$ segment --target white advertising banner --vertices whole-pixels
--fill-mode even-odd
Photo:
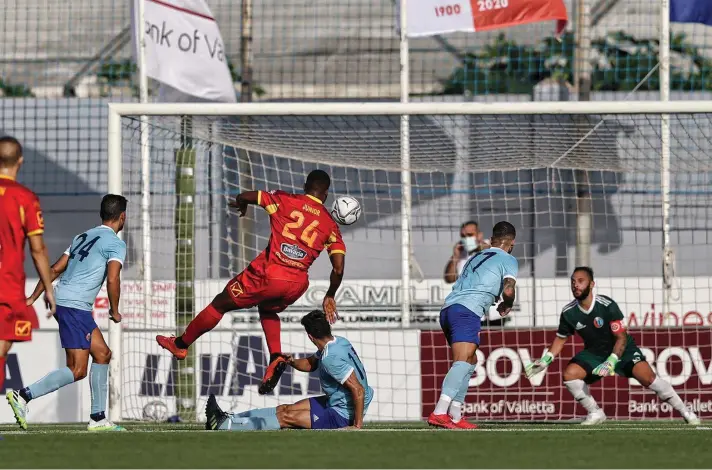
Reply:
[[[143,1],[145,6],[145,14],[144,23],[145,37],[146,75],[181,93],[208,101],[225,102],[236,102],[236,96],[233,81],[228,67],[224,44],[216,21],[207,3],[203,0],[134,0],[133,16],[134,28],[134,51],[138,50],[135,24],[138,13],[137,2]]]
[[[630,327],[683,326],[712,326],[712,277],[682,277],[677,279],[669,312],[662,312],[663,300],[662,280],[657,278],[596,278],[596,292],[613,298],[626,316]],[[357,280],[344,282],[338,292],[336,299],[342,320],[336,325],[336,331],[364,328],[400,328],[400,288],[398,280]],[[557,326],[561,308],[572,300],[568,278],[538,279],[535,285],[531,279],[524,278],[517,281],[517,299],[507,327]],[[139,281],[122,281],[121,311],[125,328],[172,331],[175,327],[175,283],[171,281],[154,281],[149,312],[144,309],[143,283]],[[411,315],[411,326],[424,329],[439,329],[439,309],[452,286],[440,280],[425,280],[413,283],[411,294],[414,311]],[[296,303],[280,315],[284,329],[301,329],[300,323],[301,316],[314,308],[319,308],[329,281],[313,280],[307,291]],[[218,327],[233,330],[261,330],[256,309],[227,314]],[[228,280],[196,281],[195,288],[198,310],[208,304],[217,293],[221,292]],[[108,328],[108,300],[106,291],[103,287],[95,302],[94,316],[101,329]],[[42,302],[35,304],[39,316],[41,328],[57,328],[54,319],[45,318]],[[29,294],[34,287],[36,280],[28,280],[26,289]],[[498,312],[492,307],[489,318],[499,318]]]

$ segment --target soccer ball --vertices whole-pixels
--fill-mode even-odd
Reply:
[[[340,196],[334,201],[331,212],[333,219],[338,223],[342,225],[350,225],[356,222],[359,218],[361,214],[361,208],[358,200],[350,196]]]

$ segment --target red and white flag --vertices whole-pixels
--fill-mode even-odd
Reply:
[[[407,36],[412,37],[420,37],[457,32],[475,32],[502,28],[529,23],[553,20],[557,21],[557,35],[563,31],[567,22],[567,12],[563,0],[408,0],[406,4],[407,22]]]
[[[134,49],[138,55],[138,42],[136,36],[136,24],[138,12],[138,2],[144,2],[144,17],[146,72],[147,76],[158,81],[162,84],[160,91],[160,101],[189,101],[194,100],[224,102],[236,102],[236,95],[234,85],[227,63],[226,51],[217,23],[205,0],[133,0]]]

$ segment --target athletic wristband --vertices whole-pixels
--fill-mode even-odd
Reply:
[[[607,360],[613,364],[616,364],[619,360],[618,356],[616,354],[612,353],[611,353],[608,358]]]

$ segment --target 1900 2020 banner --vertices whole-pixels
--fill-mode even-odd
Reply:
[[[540,374],[529,380],[523,374],[525,365],[539,357],[555,336],[555,329],[516,329],[511,330],[485,330],[481,336],[482,342],[477,354],[478,362],[464,405],[465,415],[474,419],[513,420],[556,420],[585,416],[585,410],[576,404],[562,382],[562,373],[570,358],[584,346],[578,338],[571,338],[560,355],[544,374]],[[630,332],[656,373],[673,385],[685,403],[703,418],[712,418],[712,331],[705,328],[661,328],[657,329],[634,330]],[[666,418],[677,417],[669,405],[658,401],[657,397],[632,379],[614,377],[604,379],[591,386],[591,392],[609,417],[620,419]],[[451,362],[449,349],[441,332],[421,331],[422,416],[426,417],[431,413],[438,398],[441,384]]]

